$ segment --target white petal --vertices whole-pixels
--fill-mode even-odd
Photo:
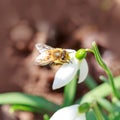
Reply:
[[[81,61],[80,66],[80,71],[78,83],[79,83],[83,82],[86,78],[88,74],[88,65],[86,60],[85,59]]]
[[[75,54],[76,51],[72,49],[64,49],[69,53],[73,53],[74,52]]]
[[[76,59],[75,56],[76,51],[72,49],[65,49],[69,54],[70,58],[72,59]]]
[[[85,113],[80,114],[80,113],[76,116],[75,120],[86,120],[86,116]]]
[[[61,88],[62,87],[69,83],[74,77],[77,72],[79,66],[79,62],[74,56],[71,60],[71,61],[68,65],[68,63],[63,64],[56,73],[55,76],[55,77],[52,88],[55,89]]]
[[[54,114],[50,119],[51,120],[86,120],[85,113],[81,114],[78,113],[78,106],[80,105],[71,105],[73,106],[66,107],[59,110],[55,113]]]

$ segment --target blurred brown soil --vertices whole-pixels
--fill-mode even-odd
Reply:
[[[120,51],[119,47],[120,43],[119,39],[120,37],[120,13],[119,15],[120,7],[120,2],[117,0],[93,0],[95,1],[87,0],[89,1],[82,0],[46,1],[48,0],[41,1],[43,0],[27,0],[23,1],[23,0],[18,1],[14,0],[5,0],[0,2],[0,57],[0,93],[19,91],[35,95],[43,96],[45,98],[58,104],[61,104],[63,99],[62,89],[54,91],[52,91],[51,87],[54,77],[55,73],[58,68],[54,66],[50,67],[40,67],[34,65],[34,60],[38,54],[34,46],[37,43],[44,43],[50,45],[54,47],[71,48],[76,50],[82,47],[85,48],[90,48],[92,41],[96,41],[99,47],[102,56],[105,61],[113,72],[114,76],[118,76],[120,73]],[[38,119],[31,113],[19,112],[11,117],[7,114],[6,116],[6,108],[4,109],[5,105],[1,110],[1,116],[0,120],[31,120]],[[89,72],[97,81],[99,76],[100,75],[105,73],[98,66],[95,61],[94,57],[91,54],[87,56],[88,63],[90,68]],[[78,86],[78,90],[77,95],[82,96],[88,89],[83,83]],[[22,118],[22,116],[26,116],[26,118]]]

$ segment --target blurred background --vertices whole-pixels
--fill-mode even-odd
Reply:
[[[61,104],[63,99],[62,89],[54,91],[52,91],[51,87],[57,67],[56,66],[48,67],[39,67],[34,65],[34,61],[38,53],[34,46],[37,43],[44,43],[53,47],[71,48],[76,50],[80,48],[90,48],[92,41],[96,41],[100,50],[102,56],[106,63],[112,71],[114,76],[118,76],[120,73],[120,47],[119,49],[120,41],[120,13],[119,15],[120,7],[120,1],[118,0],[61,0],[54,0],[50,1],[46,0],[1,0],[0,3],[0,93],[18,91],[35,95],[42,96],[55,103]],[[9,116],[8,111],[8,106],[2,106],[0,112],[1,116],[0,120],[31,120],[40,119],[39,116],[28,112],[17,112],[13,117]],[[98,66],[95,61],[93,56],[91,54],[86,57],[90,68],[89,73],[99,84],[98,77],[99,75],[104,74],[102,70]],[[82,84],[78,85],[78,95],[82,96],[88,89],[83,82]]]

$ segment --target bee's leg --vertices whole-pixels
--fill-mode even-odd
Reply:
[[[59,61],[54,63],[56,65],[63,65],[63,62]]]
[[[63,65],[63,62],[58,62],[60,63],[56,63],[59,65]]]
[[[72,61],[71,60],[68,60],[64,61],[64,63],[72,63]]]
[[[54,65],[54,62],[50,62],[49,64],[50,66]]]

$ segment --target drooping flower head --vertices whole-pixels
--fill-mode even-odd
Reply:
[[[40,44],[36,44],[36,47],[40,54],[36,59],[35,62],[39,65],[43,66],[49,64],[60,64],[61,66],[57,72],[56,72],[52,88],[55,89],[61,88],[62,87],[69,83],[75,76],[76,75],[78,70],[80,70],[78,83],[80,83],[85,80],[86,76],[87,78],[88,70],[88,66],[86,60],[84,59],[86,54],[85,54],[82,56],[83,58],[78,59],[80,55],[78,54],[82,52],[77,52],[77,54],[76,55],[76,51],[71,49],[52,48],[52,47],[46,45]],[[82,54],[86,52],[85,51],[83,52],[82,53]]]
[[[55,76],[52,88],[55,89],[61,88],[62,87],[69,83],[72,79],[73,81],[73,79],[77,73],[78,70],[80,70],[79,74],[79,78],[78,83],[79,83],[83,82],[86,78],[88,73],[88,65],[86,60],[85,59],[79,60],[75,57],[76,53],[76,51],[74,50],[70,50],[73,52],[69,52],[71,51],[67,49],[65,50],[68,51],[70,57],[70,61],[72,61],[68,63],[64,63],[58,70],[55,75]]]

